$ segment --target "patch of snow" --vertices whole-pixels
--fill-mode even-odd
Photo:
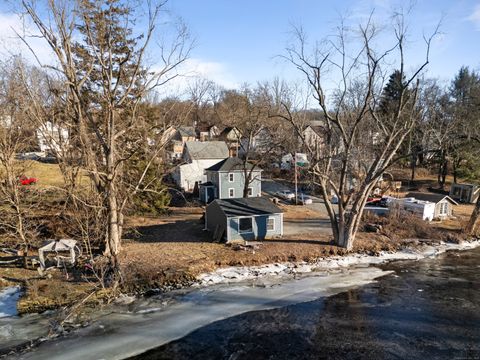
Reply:
[[[213,272],[199,275],[197,278],[201,285],[210,285],[228,283],[240,282],[266,276],[290,276],[293,274],[298,274],[322,271],[330,273],[334,273],[343,268],[376,265],[391,261],[404,260],[420,260],[425,258],[437,256],[447,251],[460,250],[468,250],[480,246],[480,240],[457,244],[443,242],[437,245],[426,245],[419,248],[408,248],[394,253],[381,252],[379,256],[366,255],[362,254],[354,254],[343,256],[334,256],[319,259],[313,263],[299,262],[301,263],[280,263],[257,266],[243,267],[231,267],[218,269]]]
[[[12,287],[8,287],[0,291],[0,318],[6,317],[13,316],[17,315],[17,302],[20,297],[21,293],[21,288],[18,286],[14,286]]]

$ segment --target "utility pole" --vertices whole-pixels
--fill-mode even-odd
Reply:
[[[294,153],[294,173],[295,191],[295,205],[299,204],[298,203],[297,198],[298,200],[298,188],[297,171],[297,153]]]

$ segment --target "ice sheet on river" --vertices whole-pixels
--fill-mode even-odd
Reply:
[[[8,287],[0,291],[0,318],[17,315],[17,309],[16,305],[19,298],[21,294],[21,290],[19,286],[14,286],[12,287]]]
[[[273,285],[255,286],[244,284],[214,286],[198,289],[179,297],[171,304],[152,312],[144,311],[107,314],[94,324],[77,332],[69,337],[44,343],[32,352],[19,357],[23,359],[82,359],[120,359],[135,355],[182,337],[193,331],[210,323],[250,311],[270,309],[313,300],[338,293],[350,288],[365,285],[388,273],[377,268],[347,269],[341,273],[324,276],[318,274]]]

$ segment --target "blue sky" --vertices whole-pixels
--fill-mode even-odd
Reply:
[[[302,25],[311,39],[321,39],[332,33],[342,14],[353,23],[364,20],[374,8],[377,21],[387,23],[390,15],[401,3],[404,7],[407,1],[371,0],[339,0],[335,1],[309,0],[245,0],[239,1],[217,0],[174,0],[169,3],[170,10],[182,17],[196,39],[196,46],[192,52],[193,64],[197,64],[201,73],[227,85],[268,80],[276,76],[292,79],[298,75],[292,67],[274,56],[282,54],[291,36],[292,25]],[[430,33],[442,18],[441,34],[432,45],[431,60],[428,71],[429,76],[439,77],[445,80],[450,79],[463,64],[479,70],[480,64],[480,0],[418,0],[415,4],[409,21],[409,30],[412,35],[407,61],[412,65],[417,64],[424,58],[420,38],[423,33]]]
[[[277,57],[283,54],[290,39],[293,25],[303,26],[312,42],[330,36],[342,15],[352,24],[363,22],[373,9],[376,21],[381,24],[388,24],[391,14],[399,5],[406,6],[407,1],[395,0],[338,0],[334,1],[310,0],[170,0],[167,5],[172,15],[181,17],[189,28],[196,41],[196,45],[186,66],[188,73],[197,73],[227,87],[236,87],[243,83],[254,84],[258,81],[271,80],[276,77],[292,80],[301,78],[297,70]],[[407,63],[412,66],[419,64],[423,59],[422,33],[430,33],[442,18],[441,33],[432,44],[431,59],[427,76],[438,77],[446,81],[451,79],[463,64],[480,71],[480,0],[416,0],[412,14],[408,20],[411,37],[408,44]],[[13,28],[19,29],[20,22],[17,16],[7,10],[12,7],[2,2],[0,6],[0,56],[7,56],[23,46],[14,40]],[[39,39],[32,39],[32,47],[38,52],[41,59],[52,59],[48,49]],[[155,60],[155,54],[153,50],[151,56]]]

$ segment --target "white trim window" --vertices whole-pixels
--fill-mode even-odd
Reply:
[[[234,182],[234,173],[228,173],[228,176],[229,182]]]
[[[275,231],[275,218],[273,217],[268,217],[266,227],[267,231]]]
[[[447,215],[448,205],[448,204],[445,200],[445,202],[440,203],[439,211],[439,215],[443,216],[446,215]]]
[[[250,217],[244,217],[238,219],[238,232],[239,234],[252,233],[253,231],[253,219]]]
[[[229,188],[228,190],[229,198],[234,198],[235,196],[235,189],[233,188]]]
[[[249,197],[253,197],[253,187],[248,187],[248,189],[247,196]]]

